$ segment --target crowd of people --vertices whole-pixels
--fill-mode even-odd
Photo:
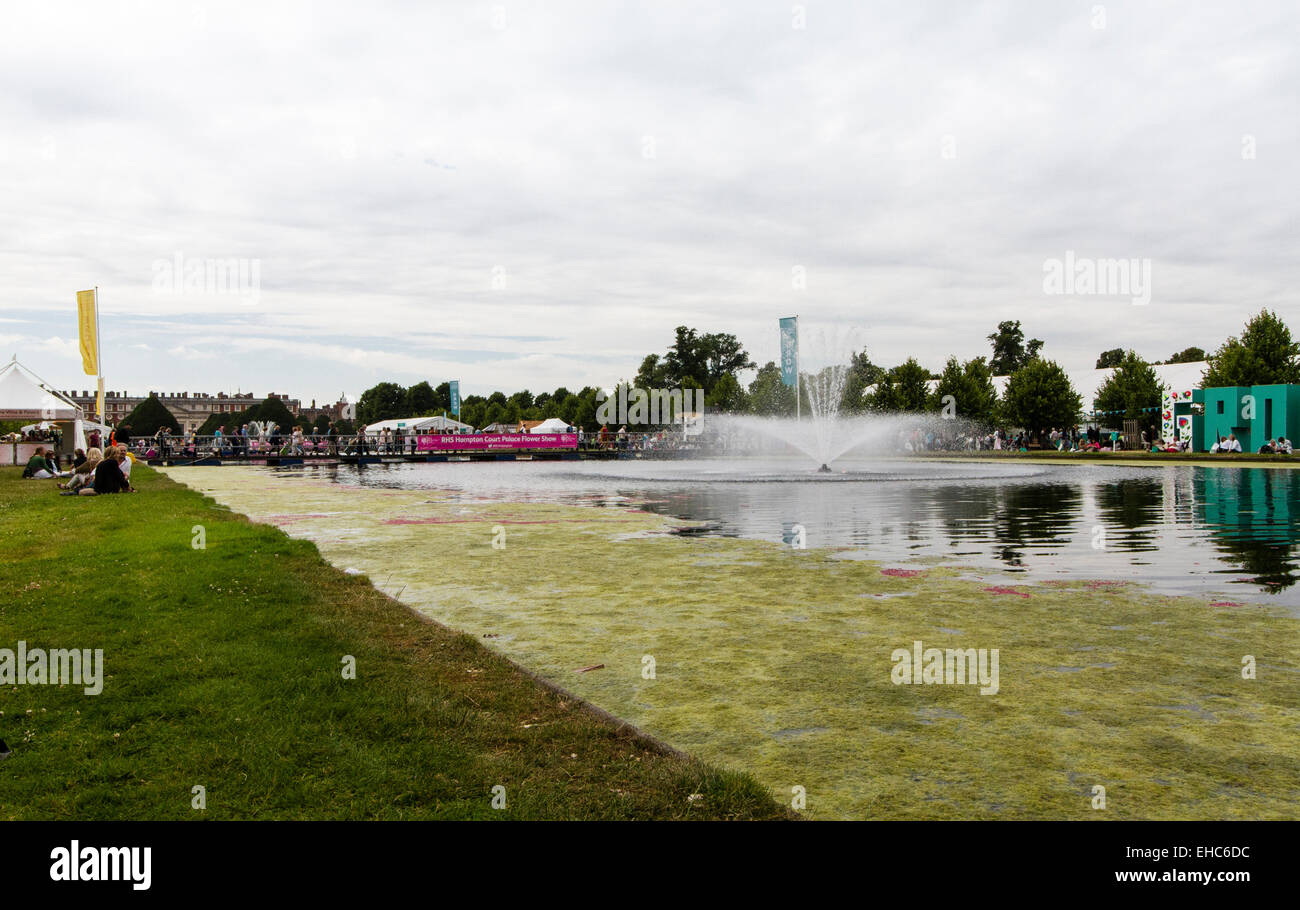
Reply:
[[[76,449],[70,469],[62,471],[56,451],[39,445],[24,468],[23,477],[35,479],[67,479],[58,485],[62,495],[102,495],[136,491],[130,482],[132,458],[125,446],[111,445],[104,451],[92,446],[88,450]]]

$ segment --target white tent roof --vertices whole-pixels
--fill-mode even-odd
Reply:
[[[0,419],[74,420],[80,416],[81,411],[75,404],[60,394],[47,388],[31,371],[19,364],[16,359],[0,368]]]
[[[564,433],[568,432],[571,425],[559,418],[548,418],[538,425],[527,431],[532,434],[543,434]]]
[[[443,416],[429,416],[382,420],[366,425],[367,434],[379,432],[385,429],[407,433],[453,432],[474,430],[472,426]]]

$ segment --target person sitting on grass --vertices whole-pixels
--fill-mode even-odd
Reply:
[[[52,470],[46,456],[46,450],[44,446],[38,446],[35,450],[24,469],[23,478],[46,479],[57,476],[56,472]]]
[[[103,459],[103,455],[100,449],[91,447],[81,464],[76,467],[67,483],[60,485],[62,489],[75,491],[90,484],[93,479],[95,470]]]
[[[1277,454],[1277,441],[1274,439],[1262,444],[1257,453],[1258,454]]]
[[[87,454],[82,449],[78,448],[74,450],[73,465],[74,470],[82,465],[87,459]]]
[[[123,446],[119,446],[119,455],[118,460],[120,468],[129,486],[132,466],[133,466],[134,460],[127,448]]]
[[[1277,454],[1288,455],[1288,456],[1293,454],[1293,448],[1291,442],[1285,437],[1278,437],[1276,449]]]
[[[125,447],[113,446],[105,453],[105,457],[96,468],[91,487],[78,490],[79,495],[103,495],[124,492],[134,492],[121,468],[121,463],[126,457]]]

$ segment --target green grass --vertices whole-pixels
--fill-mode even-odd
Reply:
[[[400,490],[333,484],[323,474],[233,467],[191,467],[171,474],[242,513],[313,541],[333,564],[367,571],[386,591],[645,730],[717,766],[751,773],[778,795],[805,787],[808,815],[817,818],[1295,819],[1300,806],[1300,621],[1279,607],[1170,596],[1143,585],[1101,581],[1002,586],[994,573],[938,558],[918,577],[888,577],[866,551],[796,550],[761,541],[671,535],[672,519],[620,509],[454,497],[431,489]],[[996,696],[983,696],[971,687],[893,685],[891,652],[918,639],[933,647],[999,648],[1002,686]],[[1106,811],[1092,808],[1092,787],[1106,787]],[[1258,661],[1257,679],[1241,676],[1244,655]],[[653,681],[641,674],[647,654],[657,662]],[[573,669],[599,664],[605,669],[579,675]],[[499,529],[505,548],[491,545]]]
[[[325,563],[312,543],[289,539],[277,528],[255,524],[141,465],[133,473],[138,495],[57,497],[52,482],[21,480],[19,469],[0,469],[0,647],[103,648],[106,677],[102,694],[88,697],[79,686],[17,685],[0,688],[0,734],[13,752],[0,766],[1,819],[684,819],[751,819],[789,816],[750,775],[716,769],[669,749],[542,684],[474,639],[424,620],[375,589],[364,576],[349,576]],[[195,785],[206,787],[207,810],[191,808]],[[342,678],[343,656],[356,657],[357,679]],[[505,786],[506,809],[491,808],[493,786]],[[197,525],[205,527],[206,549],[191,546]]]

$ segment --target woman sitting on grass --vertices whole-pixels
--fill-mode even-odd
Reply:
[[[91,488],[84,488],[78,491],[80,495],[96,495],[126,492],[134,492],[121,468],[121,462],[127,457],[124,446],[111,446],[103,459],[96,468]]]
[[[48,449],[39,445],[23,470],[23,478],[46,479],[68,476],[70,472],[60,472],[55,453],[52,448]]]
[[[92,447],[86,454],[85,460],[75,468],[68,482],[60,485],[62,489],[75,491],[91,483],[93,479],[96,468],[103,459],[103,455],[100,449]]]

